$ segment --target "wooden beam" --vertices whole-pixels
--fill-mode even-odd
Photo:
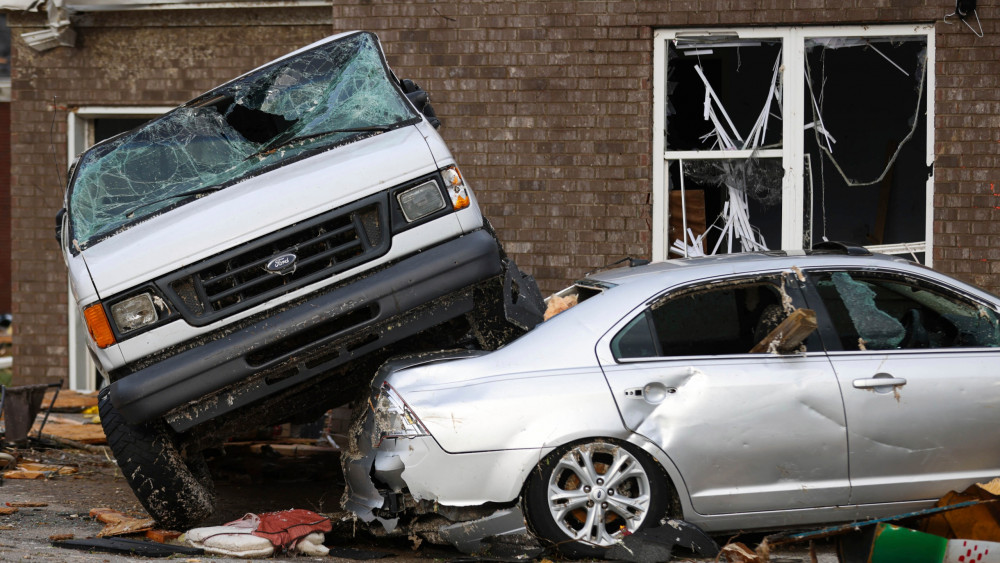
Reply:
[[[810,334],[817,329],[816,315],[813,310],[805,309],[796,309],[773,330],[751,349],[749,353],[789,353],[795,351]]]

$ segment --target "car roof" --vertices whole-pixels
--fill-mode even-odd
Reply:
[[[619,268],[591,273],[582,282],[616,285],[641,283],[643,279],[668,275],[693,279],[730,274],[750,273],[763,270],[822,267],[886,267],[892,265],[891,269],[930,273],[930,269],[901,257],[879,254],[852,254],[823,251],[815,252],[775,251],[760,253],[738,253],[692,258],[681,258],[640,266]]]

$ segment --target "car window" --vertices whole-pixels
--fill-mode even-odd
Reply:
[[[835,272],[818,275],[815,285],[844,350],[879,350],[966,347],[992,347],[1000,345],[1000,320],[995,312],[940,287],[892,276],[858,272]]]
[[[612,353],[616,359],[669,356],[746,354],[786,318],[785,295],[780,278],[776,276],[772,279],[756,278],[742,282],[730,281],[668,295],[654,303],[622,329],[612,340]]]

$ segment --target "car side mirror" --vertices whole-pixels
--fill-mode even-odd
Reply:
[[[796,309],[751,349],[749,353],[780,353],[784,354],[796,352],[809,335],[817,329],[816,315],[814,311],[809,309]]]

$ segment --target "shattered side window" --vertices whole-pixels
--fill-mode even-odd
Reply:
[[[960,298],[942,289],[913,281],[853,272],[825,273],[817,279],[816,286],[838,335],[844,350],[878,350],[971,347],[995,347],[1000,345],[1000,320],[994,311]]]
[[[415,122],[419,118],[393,82],[374,35],[360,32],[278,61],[205,94],[146,125],[95,147],[82,156],[70,184],[69,208],[73,238],[81,249],[141,220],[280,165],[347,143]]]
[[[730,282],[666,297],[659,300],[625,327],[612,341],[612,351],[617,359],[647,357],[746,354],[787,317],[786,296],[778,279],[772,281],[757,279],[743,282]]]

